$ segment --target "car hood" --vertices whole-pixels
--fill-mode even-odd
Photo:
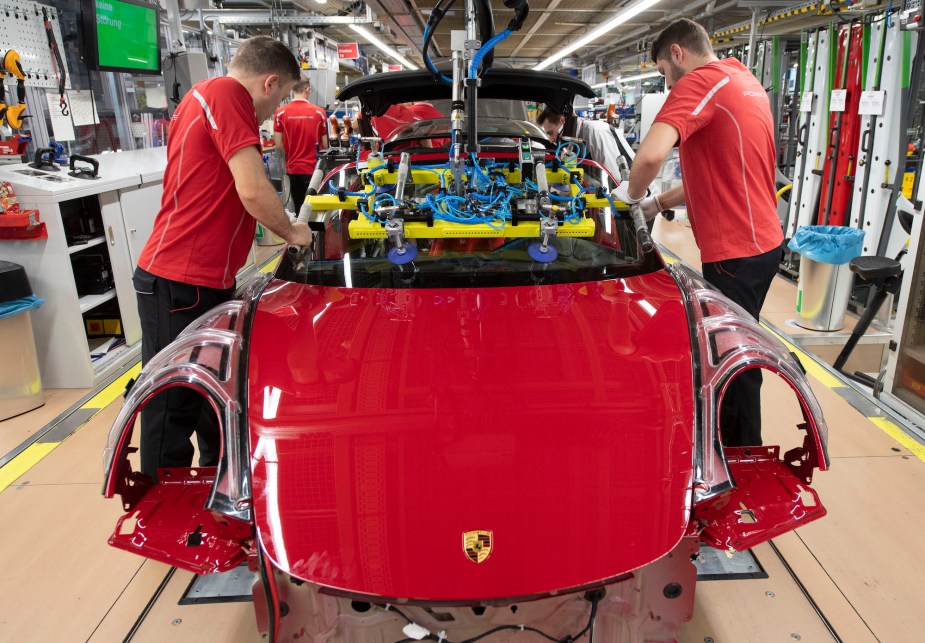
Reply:
[[[271,281],[254,315],[248,358],[248,407],[255,518],[260,544],[283,573],[346,593],[416,601],[469,602],[531,597],[593,585],[648,564],[670,551],[689,527],[692,480],[694,411],[690,334],[677,283],[664,271],[622,280],[549,286],[469,289],[348,289]]]

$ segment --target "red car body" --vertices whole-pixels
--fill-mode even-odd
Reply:
[[[814,468],[827,468],[825,421],[798,364],[779,341],[685,267],[666,266],[654,251],[640,258],[634,274],[531,285],[400,287],[332,285],[289,276],[286,269],[256,280],[240,298],[206,315],[145,367],[114,426],[106,453],[105,496],[121,495],[127,513],[109,541],[112,545],[198,573],[222,572],[247,560],[261,575],[254,592],[259,630],[276,641],[310,634],[313,640],[376,641],[421,637],[457,642],[493,631],[491,640],[530,640],[536,630],[558,639],[597,631],[599,641],[670,641],[692,613],[698,541],[740,551],[825,514],[810,484]],[[158,485],[130,468],[131,436],[136,414],[154,394],[172,385],[193,387],[208,398],[220,419],[224,444],[220,467],[164,470]],[[722,448],[717,410],[730,380],[748,368],[765,368],[789,382],[804,413],[802,445],[781,455],[777,447]],[[339,262],[351,260],[335,242],[327,248]],[[431,248],[437,267],[446,260]]]

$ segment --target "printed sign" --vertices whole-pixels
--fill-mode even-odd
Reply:
[[[830,108],[830,112],[844,112],[846,108],[847,89],[833,89],[831,93]]]
[[[338,59],[357,59],[360,57],[358,43],[356,42],[349,43],[338,43],[337,46]]]
[[[861,94],[858,113],[861,115],[872,115],[881,116],[883,113],[885,94],[885,90],[878,90],[874,91],[863,91]]]
[[[581,77],[584,82],[592,86],[595,82],[596,76],[596,64],[592,63],[583,67],[581,73]]]
[[[813,92],[803,92],[800,105],[800,112],[812,112],[813,96]]]

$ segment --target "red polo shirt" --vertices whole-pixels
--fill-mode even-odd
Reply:
[[[189,91],[177,107],[171,123],[161,208],[155,219],[153,231],[139,258],[139,266],[152,274],[171,280],[214,288],[230,288],[234,283],[236,273],[245,262],[253,242],[256,221],[246,210],[237,193],[228,162],[235,153],[250,145],[259,145],[259,132],[253,100],[243,85],[229,76],[201,81]]]
[[[655,120],[675,127],[680,134],[679,151],[687,209],[693,232],[704,262],[754,256],[770,251],[781,244],[783,236],[776,208],[775,185],[776,150],[769,101],[764,89],[747,68],[734,58],[712,62],[687,73],[676,83]]]
[[[296,99],[280,108],[275,112],[274,125],[275,131],[281,133],[286,160],[286,171],[290,174],[313,174],[317,160],[316,145],[320,143],[327,124],[327,115],[323,109],[303,99]]]

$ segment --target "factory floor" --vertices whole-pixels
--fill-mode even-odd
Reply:
[[[694,618],[681,628],[680,641],[692,643],[726,643],[788,641],[900,642],[921,640],[925,619],[918,582],[925,574],[920,535],[925,532],[925,448],[901,432],[882,409],[859,396],[806,353],[801,354],[828,424],[831,471],[816,474],[813,484],[828,511],[828,516],[752,550],[768,578],[698,581]],[[103,445],[122,401],[117,386],[84,402],[86,421],[30,448],[29,458],[13,458],[0,469],[0,564],[5,580],[0,586],[0,642],[124,641],[143,642],[258,641],[251,602],[177,605],[193,575],[110,548],[106,542],[121,514],[119,503],[101,498]],[[79,401],[96,392],[76,390],[47,391],[45,407],[0,423],[0,458]],[[776,377],[768,376],[762,393],[766,444],[793,441],[799,414],[792,392]],[[699,256],[686,223],[658,220],[655,238],[677,258],[699,269]],[[783,279],[776,280],[762,314],[784,337],[799,345],[788,333],[795,299],[795,287]]]

